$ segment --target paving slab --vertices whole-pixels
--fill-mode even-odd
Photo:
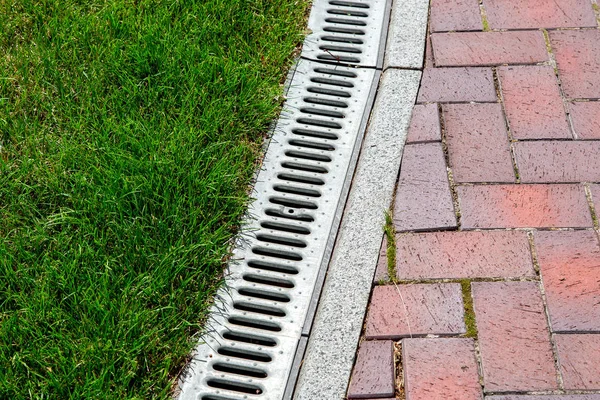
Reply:
[[[424,142],[430,142],[441,141],[441,134],[440,117],[437,104],[414,105],[406,143],[408,144]]]
[[[555,340],[561,372],[565,389],[570,390],[600,390],[600,335],[596,334],[572,334],[570,335],[555,335]]]
[[[483,372],[485,392],[505,392],[551,390],[558,389],[557,377],[549,334],[538,282],[474,282],[472,286],[472,290]]]
[[[510,395],[488,396],[485,397],[486,400],[600,400],[600,394],[573,394],[539,395],[518,395]]]
[[[489,68],[477,67],[465,68],[428,68],[424,70],[418,97],[418,103],[435,102],[497,102],[496,92],[494,86],[492,70]]]
[[[595,101],[591,102],[576,102],[570,103],[570,114],[576,138],[581,139],[600,139],[600,101]]]
[[[393,285],[378,286],[374,288],[366,320],[365,338],[370,339],[391,339],[396,340],[407,337],[415,337],[429,335],[446,335],[461,334],[466,332],[464,321],[464,311],[460,284],[447,283],[449,284],[423,284]]]
[[[361,344],[359,348],[356,362],[349,386],[348,393],[348,399],[366,399],[374,397],[389,397],[394,395],[395,389],[395,376],[394,351],[393,342],[388,340],[381,341],[366,341]]]
[[[405,384],[406,400],[480,400],[483,396],[482,389],[479,382],[478,367],[476,362],[474,340],[465,338],[444,338],[440,339],[406,339],[402,341],[403,365]]]
[[[431,32],[464,31],[479,31],[483,30],[482,20],[478,0],[431,0],[430,21],[430,26]]]

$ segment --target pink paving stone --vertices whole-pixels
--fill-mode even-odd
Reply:
[[[432,50],[430,35],[428,34],[426,39],[425,58],[424,62],[426,70],[434,67],[433,53]]]
[[[482,400],[482,389],[480,384],[473,340],[464,338],[445,338],[443,339],[406,339],[402,341],[403,365],[404,371],[406,400]]]
[[[501,67],[498,73],[507,117],[513,138],[518,139],[571,138],[571,135],[564,108],[563,102],[553,68],[549,66],[513,66],[509,67]]]
[[[450,33],[435,33],[431,35],[435,63],[436,67],[465,66],[491,66],[505,64],[533,64],[546,61],[549,59],[542,31],[510,31],[508,32],[472,32]]]
[[[444,105],[443,108],[450,166],[452,170],[454,181],[459,183],[474,182],[502,182],[506,183],[515,182],[515,177],[506,128],[500,104],[493,103],[491,104],[452,104]]]
[[[447,283],[442,284],[420,284],[376,286],[373,291],[369,310],[367,314],[366,325],[366,339],[391,339],[396,340],[404,337],[419,336],[424,336],[429,334],[444,335],[460,334],[466,331],[463,317],[464,313],[460,283]]]
[[[393,342],[386,340],[384,341],[363,341],[359,348],[356,362],[349,386],[348,395],[348,399],[361,399],[390,397],[394,396],[395,388],[393,346]]]
[[[551,185],[533,185],[521,184],[519,185],[488,185],[460,186],[456,188],[459,199],[459,205],[461,212],[463,229],[510,228],[581,228],[593,226],[583,186],[571,184]]]
[[[496,102],[497,100],[491,69],[475,67],[476,68],[434,68],[424,69],[418,96],[418,103],[431,102]]]
[[[594,334],[571,334],[569,335],[555,335],[555,341],[565,389],[570,390],[600,390],[600,335]]]
[[[437,104],[427,104],[423,105],[415,105],[413,108],[411,120],[407,136],[406,143],[441,141],[441,131],[438,108]]]
[[[474,282],[472,288],[484,380],[484,391],[491,392],[550,390],[558,388],[552,349],[541,296],[537,282]]]
[[[496,396],[486,396],[486,400],[600,400],[600,394],[577,394],[571,395],[559,394],[557,395],[518,395]]]
[[[600,182],[600,141],[536,141],[534,142],[519,142],[514,144],[516,159],[521,181],[525,183],[595,182]]]
[[[581,30],[553,31],[549,33],[551,43],[558,67],[563,90],[567,97],[576,98],[600,98],[600,31],[596,29],[592,30]]]
[[[595,101],[593,102],[574,102],[570,104],[570,113],[573,126],[577,139],[600,139],[600,102]]]
[[[430,25],[431,32],[458,31],[465,31],[482,30],[483,28],[480,10],[478,0],[431,0]]]
[[[397,231],[440,229],[456,228],[456,218],[454,212],[453,202],[447,175],[446,166],[441,143],[429,143],[407,145],[404,150],[394,208],[394,224]]]
[[[536,251],[544,284],[551,323],[553,331],[600,331],[600,248],[595,231],[560,231],[558,232],[536,232],[534,236]]]
[[[387,239],[385,235],[384,235],[380,249],[374,280],[375,284],[382,280],[389,280],[388,270],[387,265]]]
[[[538,0],[483,0],[490,28],[495,29],[551,28],[570,27],[596,27],[595,15],[589,0],[562,0],[558,1]]]
[[[521,277],[531,277],[535,276],[528,238],[526,232],[520,231],[464,231],[462,232],[441,232],[400,235],[397,241],[397,260],[396,271],[399,279],[438,279],[442,278],[453,279],[476,278]]]

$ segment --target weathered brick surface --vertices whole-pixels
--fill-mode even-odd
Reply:
[[[595,101],[593,102],[576,102],[570,103],[570,109],[571,119],[576,137],[580,139],[600,139],[600,101]]]
[[[445,339],[405,339],[402,346],[406,400],[482,400],[482,390],[479,382],[478,369],[475,356],[474,343],[472,339],[456,338],[449,338]]]
[[[486,400],[600,400],[600,394],[576,394],[572,395],[558,394],[556,395],[510,395],[490,396],[486,396]]]
[[[510,183],[516,181],[510,151],[508,137],[500,103],[490,104],[449,104],[443,106],[449,160],[455,182],[461,183],[470,182],[497,182]]]
[[[374,280],[375,283],[377,283],[381,280],[388,280],[389,278],[387,264],[387,239],[385,235],[384,235],[382,240],[382,244],[380,250]]]
[[[427,104],[423,105],[415,105],[413,108],[411,120],[407,136],[406,143],[441,141],[441,131],[439,115],[437,104]]]
[[[399,279],[416,279],[439,278],[458,279],[471,278],[520,277],[530,277],[535,276],[528,240],[526,233],[521,231],[469,231],[462,232],[441,232],[399,235],[397,242],[397,256],[396,271]]]
[[[592,184],[594,185],[590,185],[592,200],[595,210],[595,214],[597,219],[600,220],[600,184]]]
[[[483,0],[489,24],[492,29],[548,28],[571,27],[596,27],[595,16],[590,2],[585,0],[564,0],[558,1],[536,0],[517,1],[513,0]]]
[[[465,31],[482,30],[483,28],[479,5],[477,0],[431,0],[430,26],[431,32],[450,31]]]
[[[474,282],[472,288],[484,380],[484,387],[486,392],[549,390],[558,388],[553,355],[540,292],[537,282]]]
[[[544,37],[541,31],[511,31],[507,32],[470,32],[448,33],[434,33],[431,37],[435,62],[436,67],[465,66],[492,66],[506,64],[532,64],[547,61],[549,57],[546,48]]]
[[[371,397],[377,398],[386,397],[393,397],[395,390],[395,375],[393,351],[393,342],[387,340],[383,341],[365,341],[360,345],[353,373],[350,381],[348,393],[348,399],[363,399]]]
[[[554,71],[551,66],[512,66],[499,68],[499,77],[506,113],[512,136],[517,139],[572,138],[567,120],[563,103]]]
[[[544,283],[552,328],[555,331],[600,331],[600,247],[595,231],[561,231],[559,232],[535,232],[534,241]]]
[[[595,182],[600,181],[600,141],[593,142],[589,141],[538,141],[534,142],[519,142],[514,145],[518,169],[520,173],[521,181],[525,183]]]
[[[424,64],[424,68],[429,69],[434,67],[433,51],[432,50],[430,35],[428,33],[426,40],[425,57]]]
[[[592,221],[583,186],[572,184],[550,185],[522,185],[490,185],[460,186],[456,188],[462,217],[462,225],[463,229],[492,228],[521,228],[592,227]]]
[[[443,151],[440,143],[429,143],[425,144],[414,144],[405,146],[394,208],[394,223],[397,231],[437,229],[444,229],[456,227],[456,222]]]
[[[418,103],[431,102],[495,102],[497,99],[491,69],[475,67],[476,68],[429,68],[424,70],[418,97]]]
[[[407,337],[432,334],[441,335],[460,334],[466,331],[463,318],[463,307],[461,289],[459,284],[450,283],[446,284],[426,284],[392,285],[378,286],[374,288],[366,322],[366,339],[396,339]]]
[[[600,335],[596,334],[573,334],[569,335],[555,335],[555,341],[565,389],[580,390],[600,390]]]
[[[549,35],[555,57],[557,62],[563,90],[568,97],[575,98],[600,98],[600,30],[585,30],[575,31],[571,30],[563,31],[551,31]]]

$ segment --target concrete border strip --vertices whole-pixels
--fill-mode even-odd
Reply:
[[[425,41],[429,8],[429,0],[396,0],[393,4],[388,34],[387,45],[385,54],[384,69],[391,68],[419,69],[423,68],[423,57],[425,49]]]

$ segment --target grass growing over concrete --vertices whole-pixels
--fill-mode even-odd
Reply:
[[[0,267],[0,399],[133,399],[168,398],[173,381],[194,344],[193,334],[199,330],[211,295],[218,285],[223,259],[247,202],[247,186],[255,168],[262,138],[280,105],[283,78],[302,35],[307,2],[303,0],[118,0],[0,0]]]

